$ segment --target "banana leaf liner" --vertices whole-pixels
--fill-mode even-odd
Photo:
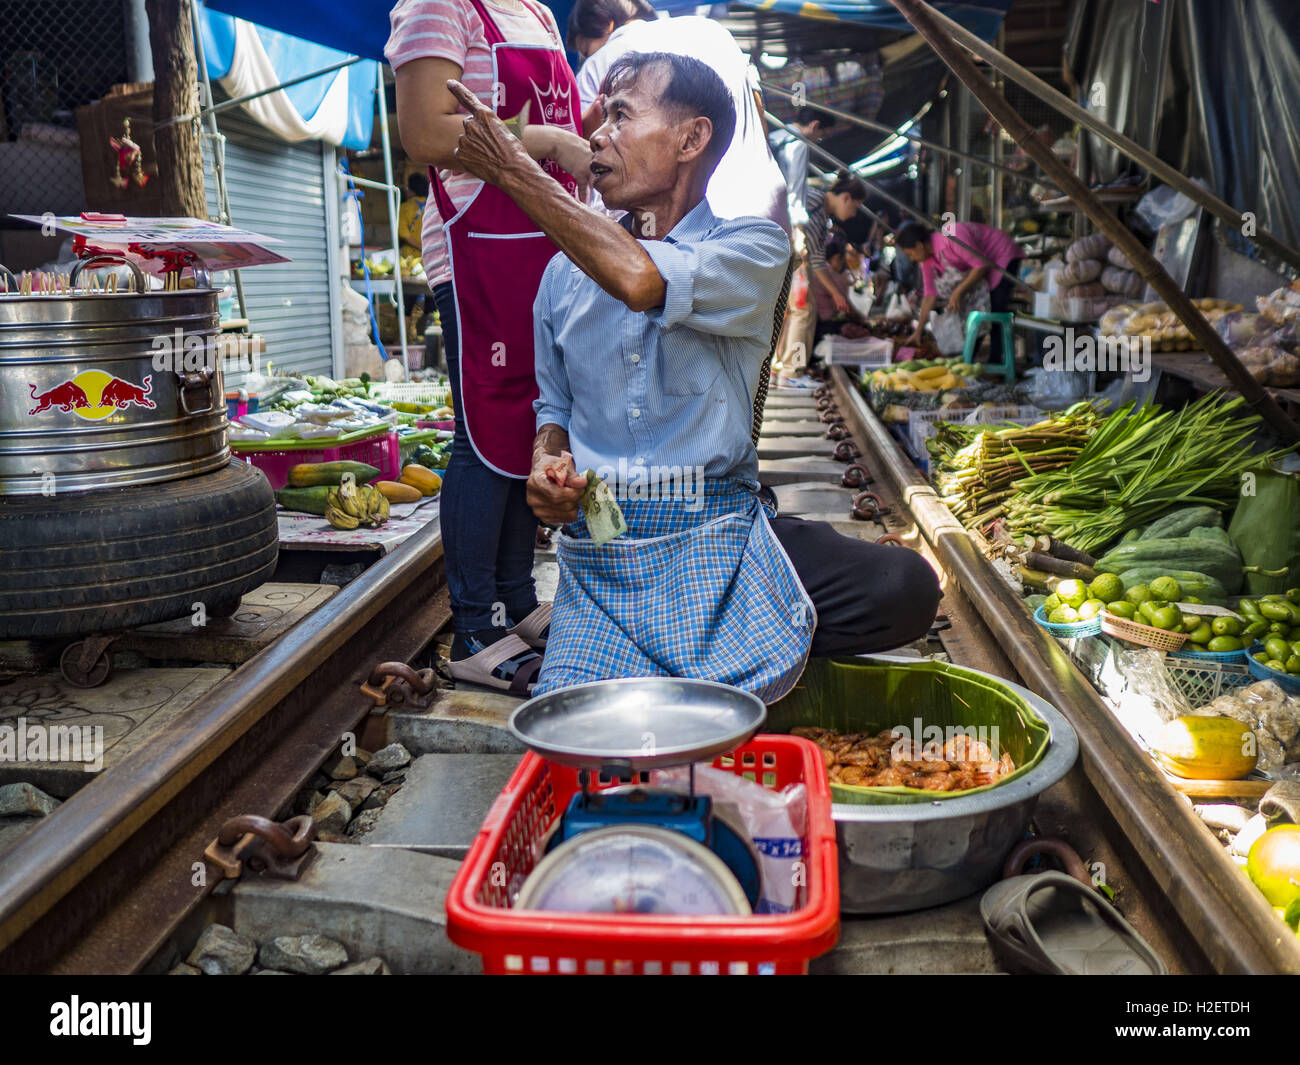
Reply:
[[[815,726],[842,732],[874,733],[901,726],[914,730],[918,718],[923,729],[935,726],[945,730],[951,727],[995,729],[999,749],[1010,753],[1017,769],[991,785],[958,791],[940,792],[898,786],[876,787],[830,783],[834,802],[860,805],[930,803],[985,792],[1017,779],[1037,765],[1046,752],[1050,738],[1049,726],[1022,697],[992,677],[946,663],[923,661],[905,663],[872,661],[851,657],[811,659],[798,685],[786,696],[769,707],[765,729],[785,733],[798,726]]]

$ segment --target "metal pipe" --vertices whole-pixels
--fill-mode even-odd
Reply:
[[[1078,737],[1083,771],[1138,853],[1147,859],[1150,872],[1217,969],[1222,972],[1300,973],[1300,942],[1277,918],[1262,896],[1245,879],[1201,821],[1161,775],[1053,638],[1033,622],[1021,601],[981,555],[973,539],[900,450],[882,423],[874,416],[842,367],[832,366],[829,371],[840,409],[852,421],[853,433],[870,456],[871,470],[890,481],[946,572],[971,601],[1028,688],[1049,701],[1066,716]]]
[[[155,128],[159,129],[177,123],[207,117],[261,97],[342,69],[359,62],[362,57],[357,56],[298,77],[277,83],[275,86],[217,103],[212,103],[210,93],[208,105],[197,114],[177,116],[158,124]],[[196,47],[201,52],[201,43],[196,43]],[[196,24],[196,40],[198,33],[198,29]]]
[[[901,211],[935,229],[942,230],[941,222],[911,207],[861,175],[854,174],[864,185]],[[805,136],[795,126],[786,123],[770,112],[764,111],[767,120],[807,143],[810,149],[826,159],[838,168],[853,173],[847,164]],[[1004,272],[1003,268],[957,237],[945,232],[945,237],[968,251],[985,264],[987,268],[1003,273],[1017,286],[1032,294],[1036,291],[1018,279]],[[858,208],[874,220],[879,221],[892,233],[898,232],[864,206]]]
[[[382,143],[385,178],[390,190],[387,195],[389,214],[390,232],[395,259],[394,266],[396,282],[394,292],[402,357],[402,378],[409,376],[409,362],[407,344],[407,327],[401,267],[400,238],[398,229],[399,195],[393,182],[392,158],[384,77],[384,64],[376,64],[376,91]],[[364,249],[364,232],[362,237]]]
[[[946,34],[935,18],[936,12],[923,0],[890,0],[992,116],[1056,182],[1131,263],[1142,278],[1155,290],[1247,402],[1285,443],[1300,441],[1300,427],[1250,374],[1197,307],[1149,251],[1075,174],[1071,172],[1039,139],[1035,131],[977,69],[973,60]]]
[[[213,111],[209,108],[203,120],[208,129],[207,135],[213,146],[213,169],[214,185],[217,195],[220,224],[231,225],[231,217],[224,164],[225,139],[218,129]],[[204,99],[211,109],[213,98],[211,83],[206,64],[197,4],[191,4],[193,34],[200,90]],[[231,272],[233,278],[239,310],[239,317],[251,325],[240,271],[234,268]]]
[[[1236,209],[1192,181],[1149,151],[1079,105],[945,15],[926,5],[929,16],[961,46],[1060,112],[1099,136],[1129,158],[1139,163],[1154,175],[1218,217],[1227,224],[1296,269],[1300,270],[1300,252],[1287,245]]]
[[[807,98],[802,99],[806,105],[867,129],[902,138],[941,154],[961,159],[987,167],[993,164],[970,153],[933,142],[911,133],[903,133],[889,126]],[[1025,174],[1008,166],[998,165],[993,168],[1027,183],[1052,183]],[[760,84],[764,91],[769,91],[791,100],[798,99],[795,94],[763,80]]]

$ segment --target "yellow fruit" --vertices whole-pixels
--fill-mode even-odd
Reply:
[[[424,496],[420,488],[412,484],[389,481],[377,481],[374,486],[388,502],[403,503],[416,502]]]
[[[1282,824],[1269,829],[1253,844],[1248,854],[1246,869],[1250,878],[1274,907],[1287,908],[1300,897],[1300,824]]]
[[[944,377],[949,371],[945,365],[938,365],[915,371],[914,376],[919,379],[925,380]]]
[[[400,483],[411,485],[417,488],[426,496],[436,495],[440,491],[442,480],[438,474],[420,465],[412,464],[404,467],[400,479]]]
[[[1188,779],[1242,779],[1254,769],[1257,759],[1255,737],[1246,725],[1232,718],[1213,716],[1185,716],[1170,721],[1161,729],[1153,749],[1156,758],[1171,774]]]

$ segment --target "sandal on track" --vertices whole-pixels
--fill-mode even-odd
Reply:
[[[530,695],[543,659],[518,636],[507,635],[465,659],[448,661],[448,671],[454,679],[514,695],[525,696]],[[511,659],[519,659],[520,663],[511,677],[497,675],[496,671]]]
[[[1016,971],[1055,975],[1168,975],[1166,966],[1121,915],[1094,889],[1063,873],[1051,871],[1038,874],[1015,876],[992,885],[980,900],[980,912],[996,952]]]
[[[510,633],[519,637],[532,648],[539,650],[545,650],[552,611],[552,603],[548,602],[540,604],[519,623],[509,630]]]

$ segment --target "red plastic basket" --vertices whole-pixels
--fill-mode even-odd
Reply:
[[[764,734],[712,763],[776,790],[799,781],[807,785],[807,823],[803,844],[803,879],[798,906],[789,913],[733,917],[688,917],[524,911],[510,908],[509,885],[518,886],[538,861],[540,845],[579,787],[578,771],[548,762],[530,751],[492,806],[451,886],[447,902],[449,938],[463,948],[481,954],[486,974],[804,974],[810,960],[830,950],[839,933],[839,890],[836,842],[827,774],[821,751],[810,741],[797,737]],[[597,789],[623,782],[601,777]]]
[[[394,430],[346,443],[327,447],[278,450],[231,450],[235,457],[248,462],[264,472],[273,489],[283,488],[287,483],[289,470],[296,464],[338,461],[356,461],[371,465],[381,470],[377,479],[397,480],[401,473],[399,436]]]

